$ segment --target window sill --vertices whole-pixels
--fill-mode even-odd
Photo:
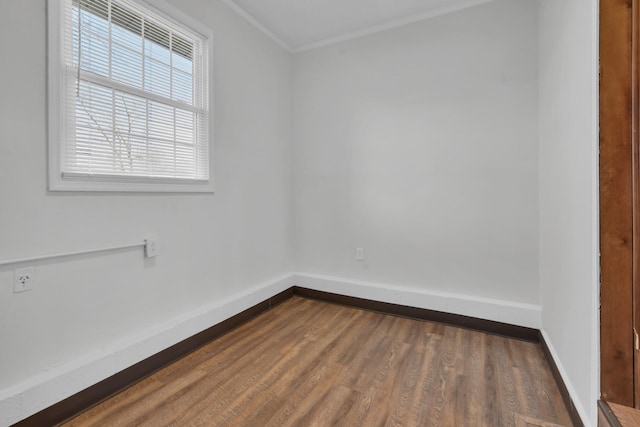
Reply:
[[[57,175],[50,177],[50,181],[49,190],[55,192],[59,191],[80,192],[132,192],[171,193],[214,193],[213,180],[202,180],[182,179],[155,177],[119,176],[111,175],[96,175],[69,173],[62,175]]]

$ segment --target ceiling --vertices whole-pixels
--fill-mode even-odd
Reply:
[[[402,25],[478,4],[487,2],[492,0],[223,0],[231,7],[291,52],[297,52]]]

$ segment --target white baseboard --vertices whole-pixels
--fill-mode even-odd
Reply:
[[[0,390],[0,426],[8,426],[32,415],[76,393],[113,375],[142,360],[231,317],[293,286],[293,275],[289,274],[258,285],[226,299],[168,321],[131,339],[109,346],[100,351],[83,357],[7,388]]]
[[[266,300],[295,285],[315,290],[468,316],[538,329],[541,327],[541,311],[539,306],[463,295],[430,291],[302,273],[285,275],[258,285],[238,294],[166,322],[131,339],[104,347],[101,351],[83,357],[7,388],[0,390],[0,426],[9,425],[21,420],[117,373],[138,362],[237,314],[254,305]]]
[[[302,273],[295,273],[293,280],[296,286],[348,296],[402,305],[473,317],[537,329],[542,328],[541,307],[538,305],[518,303],[509,301],[483,298],[465,295],[430,291],[420,289],[403,287],[344,279],[340,278]]]
[[[574,406],[583,422],[585,427],[589,427],[589,420],[591,419],[582,402],[578,399],[578,395],[570,380],[558,355],[549,336],[545,330],[541,329],[540,331],[548,348],[549,352],[554,360],[557,368],[571,398]]]

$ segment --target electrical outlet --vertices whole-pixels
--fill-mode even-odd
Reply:
[[[363,248],[356,248],[356,260],[359,261],[364,261],[364,252]]]
[[[28,267],[26,268],[16,269],[14,272],[14,293],[18,293],[27,291],[33,289],[35,278],[35,267]]]
[[[147,238],[145,241],[145,255],[147,258],[151,258],[157,256],[158,254],[158,240],[155,238]]]

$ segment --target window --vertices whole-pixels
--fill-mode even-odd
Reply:
[[[49,138],[50,190],[111,191],[212,191],[209,97],[209,69],[211,38],[207,31],[187,17],[157,1],[150,4],[132,0],[49,0]]]

